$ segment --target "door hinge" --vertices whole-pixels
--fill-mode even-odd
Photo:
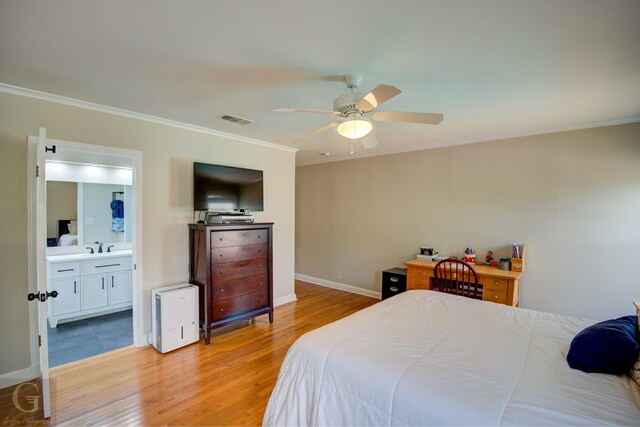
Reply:
[[[38,335],[38,346],[41,347],[42,345],[41,335]]]
[[[36,177],[39,177],[39,165],[36,165]]]

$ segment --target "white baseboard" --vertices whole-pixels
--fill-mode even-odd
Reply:
[[[378,299],[381,299],[381,295],[379,292],[368,290],[353,286],[314,277],[296,273],[295,275],[295,279],[314,284],[330,288],[348,292],[361,295]]]
[[[11,372],[0,375],[0,389],[8,387],[27,381],[31,380],[40,376],[39,367],[40,366],[34,365],[33,366],[16,371]]]
[[[292,302],[293,302],[297,301],[297,297],[295,293],[290,293],[292,294],[287,295],[277,298],[274,299],[274,307],[275,307]]]

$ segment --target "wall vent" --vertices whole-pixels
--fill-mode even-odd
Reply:
[[[253,121],[236,116],[235,116],[228,114],[223,114],[225,115],[218,116],[218,118],[234,123],[241,125],[246,125],[252,123],[253,123]]]

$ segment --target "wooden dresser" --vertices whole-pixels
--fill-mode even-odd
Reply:
[[[483,300],[514,306],[519,306],[520,292],[520,279],[523,273],[522,272],[501,270],[496,267],[477,265],[472,266],[476,272],[478,277],[478,282],[483,286]],[[407,267],[407,290],[418,289],[436,289],[432,280],[434,268],[437,262],[428,260],[413,260],[405,263]]]
[[[217,225],[189,224],[189,242],[190,250],[189,259],[190,283],[197,285],[199,290],[200,327],[204,331],[206,344],[210,343],[211,330],[237,321],[249,319],[265,314],[269,314],[269,321],[273,323],[273,296],[272,285],[273,279],[272,256],[272,222],[235,225]]]

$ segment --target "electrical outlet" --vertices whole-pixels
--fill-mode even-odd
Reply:
[[[342,275],[342,273],[339,269],[336,273],[336,277],[339,279],[341,279]]]

